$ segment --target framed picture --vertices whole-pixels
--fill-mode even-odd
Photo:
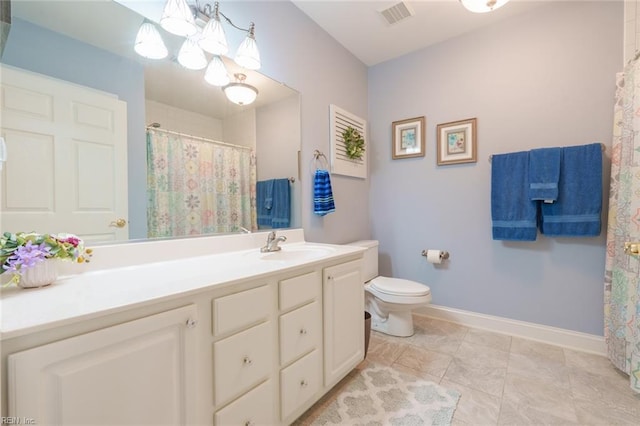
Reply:
[[[440,124],[437,125],[437,164],[442,165],[466,163],[477,162],[477,118],[463,120]]]
[[[425,155],[425,136],[426,118],[424,116],[398,121],[392,122],[392,159],[398,159],[416,157],[421,157]]]

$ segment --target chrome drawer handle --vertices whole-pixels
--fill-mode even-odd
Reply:
[[[244,424],[244,426],[254,426],[254,424],[251,420],[247,420]]]
[[[308,382],[304,379],[300,382],[300,386],[302,387],[306,387],[308,386]]]
[[[248,356],[243,358],[243,364],[247,365],[251,365],[252,364],[252,360]]]
[[[300,331],[300,335],[305,335],[307,334],[307,330],[303,328]]]
[[[197,324],[197,321],[191,318],[189,318],[186,322],[186,327],[192,329],[190,328],[194,328]]]

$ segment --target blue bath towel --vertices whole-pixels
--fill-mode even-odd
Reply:
[[[548,236],[596,236],[600,234],[601,228],[602,186],[602,149],[599,143],[563,148],[559,184],[559,191],[558,200],[552,204],[542,204],[541,232]]]
[[[271,206],[270,204],[268,209],[266,200],[268,195],[272,193],[273,184],[273,180],[266,180],[264,181],[258,181],[256,184],[256,202],[257,224],[260,226],[271,226],[271,221],[272,215]]]
[[[319,169],[315,171],[314,184],[314,214],[322,216],[335,211],[335,207],[329,172],[327,170]]]
[[[494,240],[535,241],[537,234],[537,202],[529,199],[528,193],[529,179],[528,181],[529,157],[529,152],[517,152],[515,153],[493,155],[492,163],[491,197],[492,231]]]
[[[558,186],[562,148],[542,148],[529,151],[529,198],[532,200],[543,200],[548,203],[557,200],[558,194]]]
[[[290,225],[291,210],[290,195],[290,181],[286,178],[282,178],[273,180],[272,202],[271,215],[271,224],[272,228],[288,228]]]

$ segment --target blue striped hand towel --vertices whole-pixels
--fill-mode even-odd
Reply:
[[[314,214],[322,216],[335,211],[335,207],[329,172],[327,170],[319,169],[315,171],[314,184]]]

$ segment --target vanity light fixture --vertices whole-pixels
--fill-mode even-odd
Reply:
[[[207,65],[207,59],[201,48],[199,47],[196,39],[192,37],[188,37],[183,44],[178,53],[177,59],[180,64],[186,68],[192,70],[199,70],[205,68]]]
[[[162,59],[168,56],[168,51],[155,25],[146,19],[145,18],[137,34],[134,46],[135,51],[140,55],[146,58],[153,59]]]
[[[492,11],[497,9],[505,4],[510,0],[460,0],[463,6],[468,10],[472,12],[479,13],[484,13]]]
[[[229,53],[228,45],[220,17],[222,16],[230,26],[247,34],[237,51],[234,59],[237,64],[249,70],[258,70],[261,66],[260,55],[255,38],[255,24],[251,21],[247,29],[239,27],[220,11],[219,1],[214,2],[213,8],[210,3],[203,4],[198,0],[190,2],[186,0],[167,0],[160,21],[161,27],[170,33],[186,37],[177,57],[179,63],[187,69],[198,70],[207,67],[204,80],[215,86],[224,86],[225,94],[230,86],[232,94],[239,88],[246,94],[241,97],[227,96],[231,101],[244,106],[254,101],[258,89],[245,83],[246,74],[235,74],[236,82],[231,84],[226,67],[219,56]],[[138,32],[135,44],[135,51],[142,56],[151,59],[162,59],[169,54],[154,24],[145,19]],[[213,59],[207,64],[205,51],[213,55]],[[201,32],[199,26],[200,22],[207,22]]]
[[[236,81],[228,84],[223,87],[223,90],[227,98],[232,102],[239,105],[247,105],[253,103],[257,97],[258,91],[255,87],[245,83],[246,75],[241,73],[234,74]]]
[[[206,82],[214,86],[224,86],[229,84],[230,80],[225,66],[220,56],[215,55],[209,64],[205,73],[204,77]]]
[[[196,25],[194,15],[190,7],[185,0],[167,0],[160,21],[162,28],[171,33],[180,36],[187,37],[192,36],[198,32],[198,29]]]

